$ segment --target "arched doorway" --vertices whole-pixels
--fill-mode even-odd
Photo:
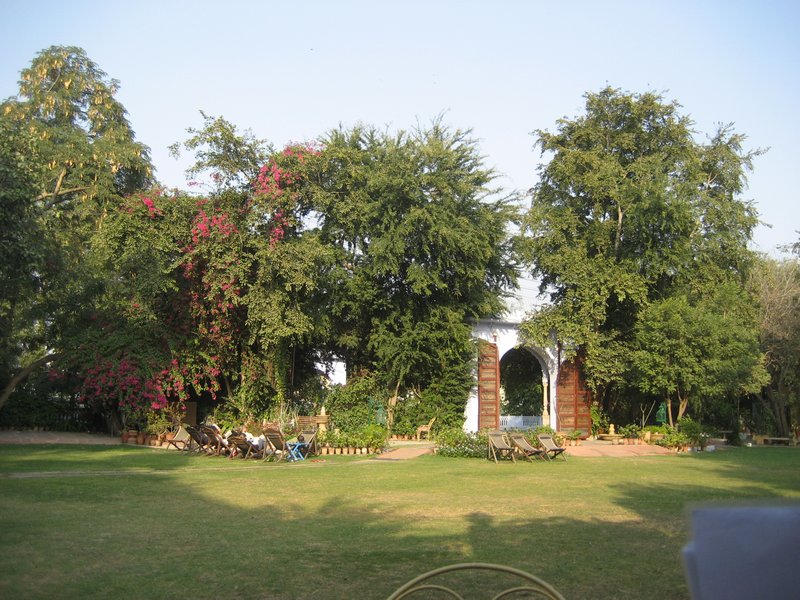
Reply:
[[[521,342],[519,332],[519,322],[490,319],[481,319],[474,323],[473,334],[477,342],[477,355],[476,382],[465,409],[465,423],[464,427],[466,431],[478,431],[484,429],[496,429],[500,427],[500,393],[501,389],[500,374],[501,359],[513,350],[523,353],[517,357],[530,362],[530,370],[537,367],[541,384],[541,411],[542,423],[555,428],[558,402],[556,382],[558,376],[559,360],[558,349],[556,345],[545,347],[530,347]],[[528,378],[535,377],[529,373]],[[538,408],[539,402],[533,405]]]
[[[516,347],[507,351],[500,360],[500,425],[502,429],[529,428],[541,426],[547,405],[548,378],[546,368],[541,358],[529,349],[524,347]]]

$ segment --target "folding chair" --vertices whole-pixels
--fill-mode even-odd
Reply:
[[[488,458],[493,458],[496,464],[498,461],[498,456],[501,458],[510,458],[515,463],[514,449],[508,442],[504,433],[500,431],[490,431],[488,434],[488,446],[489,454]]]
[[[184,427],[191,438],[193,442],[197,446],[196,451],[209,453],[213,450],[209,447],[210,441],[207,435],[206,435],[196,427],[189,425],[185,425]]]
[[[167,448],[174,446],[178,450],[188,450],[190,445],[194,441],[182,424],[171,440],[167,440]]]
[[[544,452],[544,456],[550,461],[560,455],[566,462],[565,448],[556,445],[551,434],[539,434],[537,437],[541,445]]]
[[[265,429],[264,434],[266,439],[275,451],[270,456],[277,456],[277,462],[284,460],[290,461],[305,460],[301,450],[304,445],[305,447],[305,442],[299,443],[287,442],[282,432],[275,429]]]
[[[523,455],[529,462],[533,462],[531,457],[534,456],[541,458],[543,458],[544,449],[534,447],[530,444],[523,434],[519,433],[509,434],[510,440],[518,453]]]

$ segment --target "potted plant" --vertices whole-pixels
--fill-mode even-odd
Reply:
[[[151,436],[153,441],[152,445],[161,445],[163,439],[167,431],[169,431],[172,425],[170,418],[165,413],[163,410],[155,410],[149,412],[147,415],[147,420],[146,431]]]
[[[373,424],[374,425],[367,425],[363,431],[364,442],[368,448],[368,452],[375,453],[380,453],[384,446],[387,438],[387,430],[381,426]]]
[[[635,444],[639,436],[640,430],[641,429],[638,425],[634,424],[630,424],[620,428],[620,435],[622,435],[628,445]]]
[[[570,441],[570,445],[575,446],[579,445],[581,439],[582,431],[578,429],[575,429],[568,434],[567,437]]]
[[[704,450],[710,435],[702,425],[702,424],[688,417],[682,417],[678,423],[678,430],[685,435],[688,440],[688,443],[700,450]]]

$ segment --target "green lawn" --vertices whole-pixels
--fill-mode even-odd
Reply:
[[[384,598],[408,579],[436,567],[464,561],[497,562],[530,571],[555,585],[567,598],[688,598],[679,555],[688,535],[685,505],[694,501],[800,498],[800,450],[789,448],[742,448],[713,453],[637,458],[570,458],[569,462],[496,464],[484,460],[425,457],[410,461],[364,461],[357,457],[326,457],[326,461],[284,465],[236,461],[135,447],[0,447],[0,598],[300,598],[319,599]]]

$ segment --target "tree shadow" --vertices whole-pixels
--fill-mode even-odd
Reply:
[[[0,597],[58,597],[106,598],[112,595],[174,597],[188,594],[214,597],[293,599],[384,598],[405,582],[431,569],[460,562],[500,563],[532,573],[557,587],[567,598],[689,598],[680,561],[680,550],[689,537],[684,507],[693,501],[730,500],[731,490],[720,490],[711,485],[675,485],[654,482],[613,487],[609,506],[621,507],[599,518],[596,510],[573,508],[581,498],[562,498],[556,491],[562,477],[585,476],[586,470],[565,463],[562,470],[545,464],[501,465],[500,478],[488,488],[482,476],[483,463],[470,463],[469,472],[458,466],[442,470],[434,458],[408,467],[396,463],[277,465],[201,457],[166,456],[157,473],[115,472],[116,463],[101,454],[90,453],[84,465],[90,469],[109,459],[108,474],[20,479],[6,476],[0,493],[0,569],[8,575],[0,582]],[[722,454],[686,460],[713,460],[721,477],[741,479],[745,484],[735,488],[736,498],[762,498],[794,467],[795,461],[779,462],[775,477],[770,472],[751,483],[742,474],[764,462]],[[485,576],[463,575],[468,598],[486,597],[491,583]],[[434,471],[440,478],[461,477],[455,497],[470,504],[460,506],[443,483],[426,484]],[[25,467],[37,469],[46,465],[47,452]],[[566,515],[552,503],[566,503],[572,512]],[[783,488],[798,491],[797,479]],[[210,469],[192,469],[193,464],[213,465]]]

